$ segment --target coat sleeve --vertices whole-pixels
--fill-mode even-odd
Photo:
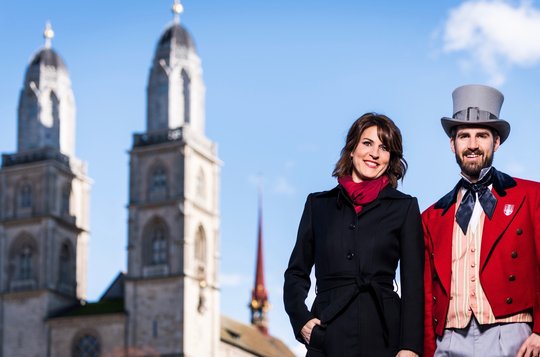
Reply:
[[[314,263],[314,249],[312,223],[311,204],[311,194],[307,199],[299,226],[296,243],[291,254],[288,266],[284,275],[284,293],[283,297],[285,310],[289,316],[290,320],[296,339],[301,343],[305,343],[300,332],[303,326],[314,317],[307,307],[305,303],[311,284],[310,277],[311,270]]]
[[[426,218],[427,214],[425,211],[422,217],[425,249],[424,266],[424,291],[425,301],[424,324],[424,357],[433,357],[435,350],[435,335],[433,325],[433,321],[432,306],[433,302],[432,287],[433,275],[430,255],[432,251],[430,235],[427,225]]]
[[[423,285],[424,247],[421,220],[417,199],[412,199],[407,212],[404,223],[401,229],[400,260],[401,292],[401,344],[400,348],[413,351],[420,355],[422,354],[423,337],[424,305]]]

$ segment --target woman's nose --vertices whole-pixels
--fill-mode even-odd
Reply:
[[[379,148],[378,148],[374,146],[373,146],[370,151],[370,156],[375,159],[377,159],[379,156]]]

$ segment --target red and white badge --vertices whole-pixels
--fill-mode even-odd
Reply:
[[[512,204],[505,204],[503,211],[506,216],[510,216],[513,212],[514,208],[514,205]]]

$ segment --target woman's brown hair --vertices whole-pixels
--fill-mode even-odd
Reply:
[[[390,159],[388,167],[384,174],[388,176],[391,186],[397,188],[397,181],[404,178],[408,166],[406,161],[403,157],[402,137],[399,129],[390,118],[384,115],[375,113],[366,113],[359,118],[353,123],[348,132],[345,145],[341,151],[340,157],[335,166],[332,176],[336,177],[340,177],[352,174],[353,164],[351,158],[351,154],[357,146],[364,130],[372,126],[376,126],[379,139],[386,146],[390,153]]]

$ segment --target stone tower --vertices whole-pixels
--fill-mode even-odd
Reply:
[[[151,348],[164,355],[201,356],[216,356],[218,352],[220,318],[218,280],[219,253],[219,162],[216,145],[204,135],[204,87],[201,64],[192,37],[180,23],[179,17],[183,6],[176,0],[173,6],[174,21],[162,34],[159,39],[150,71],[147,92],[147,123],[146,132],[134,135],[130,156],[130,177],[128,237],[128,270],[125,284],[125,306],[128,313],[128,345],[137,348]]]
[[[47,317],[85,297],[87,244],[89,236],[89,202],[90,181],[86,174],[86,165],[74,156],[75,105],[69,75],[63,60],[50,46],[54,33],[48,23],[44,33],[45,45],[33,57],[27,69],[19,100],[18,119],[18,144],[16,153],[3,155],[0,173],[0,321],[0,356],[43,356],[43,351],[48,345]]]

